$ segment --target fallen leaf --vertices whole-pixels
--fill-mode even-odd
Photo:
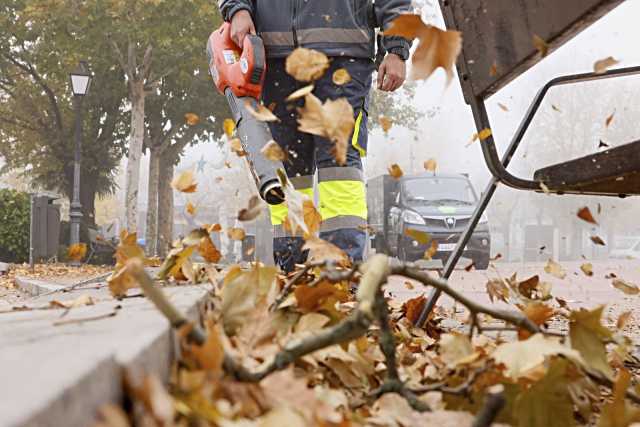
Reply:
[[[618,330],[622,330],[632,318],[632,311],[629,310],[624,312],[620,314],[616,322],[616,327]]]
[[[561,112],[561,111],[558,107],[553,104],[551,106],[553,110],[557,112]]]
[[[345,266],[349,264],[349,258],[343,250],[336,246],[322,239],[315,237],[311,237],[306,240],[302,250],[309,250],[309,260],[315,262],[334,261],[341,265]]]
[[[549,46],[546,41],[539,36],[534,34],[533,37],[533,44],[540,54],[542,58],[546,57],[548,55],[549,47]]]
[[[626,401],[626,394],[631,384],[631,374],[625,369],[621,369],[618,373],[613,389],[613,399],[604,404],[597,426],[598,427],[624,427],[631,426],[640,421],[640,409]]]
[[[193,171],[189,170],[185,170],[173,179],[171,183],[172,188],[181,192],[186,193],[194,193],[197,188],[197,184],[195,181]]]
[[[77,244],[70,245],[67,251],[67,256],[71,261],[80,262],[85,258],[87,251],[87,245],[84,243],[75,243]]]
[[[85,294],[71,300],[62,301],[54,300],[50,301],[50,307],[68,308],[66,309],[90,305],[94,305],[95,303],[94,299],[89,295]]]
[[[553,308],[547,305],[540,302],[530,302],[522,309],[523,313],[535,324],[539,326],[543,325],[546,322],[556,313]],[[518,339],[523,340],[529,338],[532,334],[527,330],[519,327],[518,332]]]
[[[585,275],[590,277],[593,276],[593,265],[590,263],[585,263],[581,265],[580,268]]]
[[[453,67],[460,52],[462,42],[461,33],[457,31],[444,31],[430,25],[426,25],[419,14],[403,14],[394,19],[388,29],[384,30],[384,35],[389,36],[393,35],[403,37],[407,39],[419,39],[418,44],[411,58],[411,69],[410,78],[414,80],[426,79],[439,67],[443,68],[447,75],[447,81],[450,82],[453,77]]]
[[[409,282],[410,281],[405,281],[404,284],[405,288],[407,288],[409,290],[413,290],[414,288],[414,287],[413,283]]]
[[[594,244],[602,246],[606,246],[606,244],[603,239],[596,235],[592,235],[594,236],[590,236],[590,239]]]
[[[331,99],[327,99],[324,104],[316,97],[312,93],[305,96],[305,105],[298,109],[299,113],[298,122],[300,131],[323,137],[328,139],[334,144],[333,153],[337,163],[343,166],[346,162],[346,158],[347,148],[354,128],[355,120],[353,114],[353,109],[346,98]]]
[[[537,293],[539,289],[540,280],[538,275],[535,275],[523,281],[517,283],[517,288],[519,293],[525,297],[529,299],[534,299],[538,296]]]
[[[304,97],[312,92],[314,88],[314,84],[310,84],[299,89],[290,94],[290,95],[284,100],[288,102],[296,100]]]
[[[188,263],[189,259],[199,244],[199,238],[193,244],[184,246],[182,244],[175,247],[170,251],[157,273],[157,277],[162,280],[172,277],[178,280],[183,280],[185,279],[190,281],[194,277],[189,277],[189,272],[185,275],[183,271],[183,266]]]
[[[610,378],[613,376],[613,372],[607,361],[606,347],[606,342],[611,339],[612,333],[600,323],[604,306],[600,306],[592,310],[582,308],[576,311],[572,311],[570,315],[569,334],[572,348],[580,352],[588,367],[594,369]]]
[[[432,158],[430,158],[424,162],[424,169],[431,172],[435,173],[436,172],[437,164],[436,160]]]
[[[245,107],[251,114],[255,118],[259,121],[267,122],[280,121],[270,110],[260,103],[255,103],[256,107],[253,106],[251,101],[247,100],[245,102]]]
[[[248,200],[248,206],[242,209],[238,212],[237,219],[241,221],[251,221],[259,216],[264,206],[261,202],[261,200],[258,196],[254,195]]]
[[[390,174],[393,178],[398,179],[402,177],[403,176],[403,172],[399,165],[394,163],[388,167],[389,176]]]
[[[347,70],[343,68],[342,68],[335,70],[332,76],[332,79],[333,83],[340,86],[348,83],[351,81],[351,77]]]
[[[207,340],[201,345],[186,343],[184,345],[184,357],[187,361],[191,361],[195,363],[198,369],[202,369],[215,376],[220,377],[222,373],[222,369],[224,358],[224,351],[221,336],[222,332],[217,324],[210,321],[207,328]]]
[[[235,240],[240,241],[244,239],[246,234],[244,230],[245,229],[240,228],[232,227],[234,228],[230,228],[227,232],[228,236],[233,240]]]
[[[640,288],[636,285],[630,282],[615,277],[612,281],[612,286],[628,295],[636,295],[640,292]]]
[[[304,82],[310,82],[319,79],[329,67],[329,58],[323,53],[312,49],[302,48],[296,48],[286,59],[285,66],[286,72],[297,80]]]
[[[107,280],[110,291],[114,297],[121,297],[126,295],[128,289],[139,286],[133,278],[127,271],[125,265],[129,259],[134,259],[145,260],[144,250],[137,243],[137,233],[130,233],[126,230],[122,230],[120,234],[120,240],[115,252],[116,264],[115,270]]]
[[[299,285],[295,288],[294,293],[297,303],[298,309],[303,313],[315,312],[327,308],[327,305],[333,307],[337,301],[344,302],[349,299],[348,293],[337,286],[325,281],[324,281],[315,286]]]
[[[386,133],[390,130],[393,125],[393,123],[391,119],[385,116],[381,115],[378,118],[378,122],[384,132]]]
[[[597,225],[598,224],[596,220],[595,220],[588,207],[585,206],[578,210],[577,214],[578,218],[579,218],[589,223]]]
[[[321,215],[316,208],[312,200],[308,196],[303,195],[302,205],[300,211],[296,211],[289,209],[283,223],[285,230],[295,235],[298,229],[302,230],[304,238],[308,239],[315,234],[319,230],[322,219]]]
[[[593,65],[594,72],[597,74],[602,74],[606,72],[608,68],[609,68],[616,65],[620,62],[611,56],[595,61]]]
[[[216,263],[220,261],[222,255],[213,242],[210,236],[208,234],[201,239],[197,249],[200,254],[205,261],[209,263]]]
[[[613,120],[614,119],[615,111],[614,111],[606,118],[605,123],[605,127],[609,127]]]
[[[565,272],[560,264],[556,262],[551,259],[550,258],[544,268],[544,271],[549,274],[560,279],[564,279],[566,276],[566,272]]]
[[[467,335],[465,335],[458,333],[448,333],[441,336],[439,344],[439,351],[441,359],[450,367],[454,367],[469,358],[474,352],[473,347]]]
[[[232,119],[228,118],[223,121],[223,129],[228,139],[232,138],[233,135],[235,131],[236,126],[235,125],[235,121]]]
[[[497,104],[501,110],[505,111],[506,112],[510,111],[509,110],[509,108],[504,104],[498,102],[498,104]]]
[[[270,140],[261,150],[261,154],[267,159],[275,162],[284,161],[287,159],[287,155],[285,151],[281,148],[279,144],[273,140]]]
[[[234,138],[229,141],[230,150],[234,153],[239,157],[243,157],[247,154],[245,151],[240,139],[238,138]]]
[[[489,296],[491,302],[493,303],[494,299],[504,301],[502,302],[507,302],[509,295],[509,289],[502,279],[497,278],[491,279],[486,283],[486,291]]]
[[[408,321],[414,326],[418,320],[423,309],[426,303],[426,298],[424,294],[417,297],[409,299],[403,304],[402,308]]]
[[[196,212],[196,207],[190,202],[188,202],[185,208],[186,211],[189,215],[194,216]]]
[[[525,340],[505,343],[498,345],[491,356],[497,363],[501,363],[506,367],[505,375],[513,379],[517,379],[525,375],[530,371],[536,368],[544,362],[546,357],[554,355],[562,355],[574,361],[581,361],[582,359],[579,352],[563,344],[556,337],[547,337],[541,334],[536,334]]]
[[[185,121],[189,126],[193,126],[197,125],[200,121],[200,119],[198,115],[194,113],[186,113],[184,117],[185,117]]]

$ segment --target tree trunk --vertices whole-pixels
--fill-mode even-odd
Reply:
[[[160,169],[161,171],[158,188],[159,197],[158,202],[158,228],[157,251],[159,256],[164,257],[168,253],[173,237],[173,221],[174,213],[173,190],[170,184],[174,173],[174,160],[171,156],[164,154],[160,159]]]
[[[80,194],[80,200],[82,207],[83,218],[81,222],[90,227],[96,227],[95,218],[95,207],[96,189],[97,183],[95,177],[91,176],[88,174],[84,174],[81,179]]]
[[[148,196],[145,241],[146,241],[146,251],[148,256],[154,256],[158,255],[158,208],[160,169],[160,150],[157,148],[150,148],[149,174],[148,185]]]
[[[126,170],[126,179],[125,208],[127,223],[127,228],[129,232],[137,232],[137,217],[140,165],[142,154],[144,136],[145,100],[144,83],[141,81],[128,82],[130,83],[132,109],[131,112],[131,130],[128,151],[128,158]]]

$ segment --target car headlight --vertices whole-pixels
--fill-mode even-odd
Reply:
[[[406,210],[402,212],[402,221],[406,223],[417,224],[422,225],[426,225],[425,220],[417,213],[412,211]]]

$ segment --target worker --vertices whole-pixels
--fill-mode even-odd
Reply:
[[[340,0],[219,0],[219,6],[224,19],[230,22],[232,39],[241,47],[246,34],[258,34],[264,42],[267,59],[267,70],[263,92],[263,104],[275,107],[273,112],[281,120],[269,124],[274,139],[290,157],[285,163],[287,175],[296,190],[313,197],[313,181],[317,169],[319,211],[322,217],[319,236],[345,251],[352,261],[362,260],[366,243],[367,206],[361,158],[365,156],[367,143],[367,120],[369,96],[375,64],[376,27],[387,28],[396,17],[411,10],[411,0]],[[353,108],[355,123],[345,165],[338,165],[332,153],[333,144],[325,138],[298,131],[297,108],[305,103],[303,99],[293,103],[284,101],[292,92],[308,84],[297,81],[285,71],[285,58],[297,47],[311,48],[324,53],[330,58],[330,67],[324,75],[314,83],[313,93],[323,102],[328,99],[346,98]],[[395,91],[404,83],[406,76],[406,61],[409,57],[410,41],[397,37],[382,37],[378,51],[387,53],[378,62],[377,88],[383,91]],[[305,262],[307,254],[302,249],[304,243],[301,234],[289,235],[282,226],[288,210],[285,203],[270,207],[271,221],[274,226],[274,258],[277,265],[286,272],[292,271],[295,265]],[[337,85],[331,80],[334,70],[345,68],[352,79],[346,84]]]

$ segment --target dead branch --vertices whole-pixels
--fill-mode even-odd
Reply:
[[[456,386],[447,386],[446,382],[442,382],[426,385],[422,387],[410,389],[413,392],[419,394],[428,392],[437,391],[447,394],[458,395],[467,395],[471,387],[482,373],[486,372],[487,366],[474,370],[464,382]]]
[[[113,317],[117,314],[117,309],[114,309],[114,311],[100,315],[91,316],[87,317],[70,319],[59,320],[53,322],[53,326],[58,326],[76,323],[82,323],[92,321],[100,320],[108,318]]]
[[[472,427],[490,427],[500,412],[504,408],[506,401],[502,390],[494,392],[490,392],[488,393],[483,406],[473,422]]]

